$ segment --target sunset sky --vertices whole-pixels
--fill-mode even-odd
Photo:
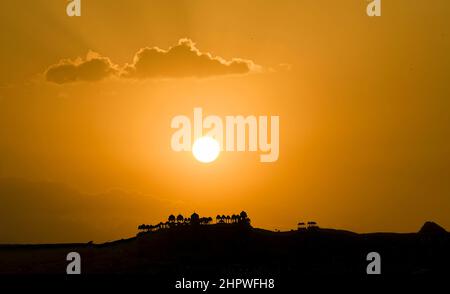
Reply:
[[[298,222],[313,220],[323,227],[341,228],[359,232],[390,231],[404,232],[417,231],[426,220],[433,220],[450,230],[450,2],[446,0],[423,1],[411,0],[382,1],[382,17],[367,17],[365,0],[341,1],[304,0],[148,1],[82,0],[82,16],[67,17],[65,0],[2,1],[0,19],[0,243],[104,241],[133,236],[141,223],[158,223],[172,213],[188,216],[193,212],[209,216],[247,211],[255,227],[285,230],[295,229]],[[205,115],[280,115],[280,154],[277,162],[260,163],[258,152],[222,152],[216,161],[206,164],[199,162],[188,152],[174,152],[171,148],[171,119],[178,115],[192,116],[194,107],[202,107]]]

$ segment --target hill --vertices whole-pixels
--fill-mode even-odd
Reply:
[[[274,232],[236,224],[216,224],[168,228],[152,232],[140,233],[136,237],[103,244],[53,244],[31,245],[0,245],[0,274],[65,274],[67,264],[66,255],[73,250],[81,255],[82,274],[144,274],[149,278],[154,278],[160,281],[191,277],[278,277],[280,280],[304,276],[333,275],[366,276],[366,257],[369,252],[376,251],[382,256],[382,274],[387,275],[425,275],[449,273],[447,265],[450,261],[450,233],[436,234],[411,233],[407,234],[387,233],[359,234],[347,231],[328,229],[322,229],[282,232]]]

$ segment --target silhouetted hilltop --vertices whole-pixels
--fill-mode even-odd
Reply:
[[[427,221],[421,228],[419,231],[420,234],[446,234],[447,232],[444,228],[435,223],[436,222]]]
[[[102,273],[111,274],[143,274],[162,280],[201,275],[204,279],[210,276],[275,276],[283,278],[294,278],[307,275],[366,275],[367,253],[375,251],[381,255],[383,263],[383,274],[389,275],[400,274],[422,274],[449,273],[450,255],[450,233],[442,232],[438,234],[408,233],[382,233],[360,234],[347,231],[317,228],[310,230],[295,230],[284,232],[276,232],[253,228],[249,224],[237,223],[219,223],[208,225],[176,225],[153,231],[140,232],[135,238],[100,244],[0,245],[0,273],[41,273],[64,274],[67,266],[66,256],[68,252],[74,251],[80,253],[82,260],[82,271],[86,274]],[[431,225],[424,224],[427,230]]]

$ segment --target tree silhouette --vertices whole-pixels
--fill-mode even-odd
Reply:
[[[304,222],[299,222],[298,224],[298,228],[299,230],[303,230],[306,229],[306,226]]]
[[[239,222],[243,224],[248,224],[246,225],[250,224],[250,219],[248,217],[247,213],[244,211],[242,211],[239,216]]]
[[[308,229],[313,230],[318,229],[318,226],[316,222],[314,221],[310,221],[306,224],[308,225]]]
[[[154,230],[152,229],[158,227],[156,226],[146,224],[142,224],[138,226],[138,230],[143,231],[144,231],[148,232]]]
[[[199,215],[198,214],[194,212],[191,216],[190,219],[191,219],[190,223],[193,225],[196,225],[200,223]]]
[[[168,218],[166,222],[161,222],[156,225],[150,225],[142,224],[138,226],[138,231],[143,231],[150,232],[150,231],[163,229],[172,228],[178,225],[201,225],[207,225],[213,222],[213,217],[200,217],[195,211],[190,218],[185,218],[182,214],[178,214],[175,218],[175,215],[171,214]],[[221,223],[231,224],[235,224],[237,223],[250,225],[250,220],[246,212],[242,211],[240,214],[224,215],[218,214],[215,218],[217,224],[223,224]],[[308,222],[308,228],[312,228],[317,227],[315,222]]]

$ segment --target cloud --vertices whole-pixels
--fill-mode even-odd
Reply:
[[[252,61],[235,58],[229,61],[219,57],[214,57],[209,53],[203,53],[198,50],[192,40],[188,39],[180,39],[177,45],[165,50],[155,47],[151,48],[147,47],[141,49],[137,52],[132,65],[126,65],[123,71],[123,76],[127,77],[142,78],[162,78],[205,77],[234,74],[245,74],[258,67]]]
[[[154,223],[166,217],[173,204],[169,202],[145,195],[116,190],[95,194],[87,194],[60,183],[48,182],[36,182],[23,179],[0,178],[0,193],[2,200],[0,207],[0,243],[49,243],[72,242],[86,242],[92,240],[98,242],[118,239],[135,235],[137,225],[144,223]]]
[[[161,49],[157,47],[146,47],[139,50],[135,55],[131,64],[126,64],[122,67],[113,64],[108,57],[104,57],[90,51],[85,59],[79,58],[75,60],[63,60],[56,64],[51,66],[45,73],[46,80],[54,83],[61,84],[79,81],[98,81],[113,75],[122,78],[146,79],[147,78],[178,78],[193,77],[202,78],[214,76],[237,74],[245,74],[254,71],[262,69],[252,61],[238,58],[234,58],[228,61],[221,57],[215,57],[208,53],[203,53],[199,51],[192,40],[184,38],[179,40],[177,44],[167,50]]]
[[[81,81],[96,81],[101,80],[111,75],[115,75],[118,71],[118,67],[111,62],[109,58],[101,56],[97,53],[90,51],[87,55],[85,59],[79,58],[75,60],[62,60],[57,64],[50,66],[45,75],[47,81],[53,82],[59,84]]]

